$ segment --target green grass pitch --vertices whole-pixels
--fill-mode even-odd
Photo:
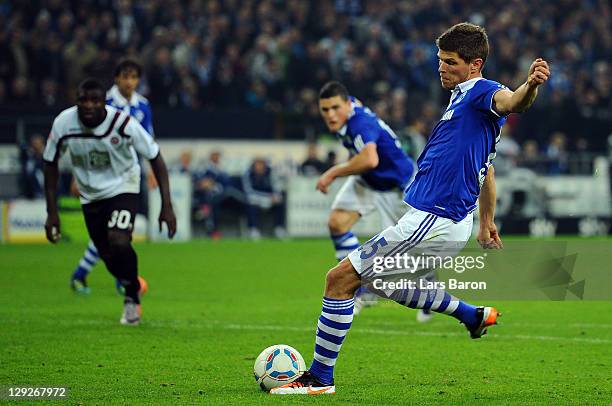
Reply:
[[[283,342],[300,350],[308,365],[312,358],[316,320],[319,314],[325,271],[334,264],[330,241],[307,240],[286,242],[197,241],[183,244],[137,244],[140,272],[149,282],[149,292],[143,299],[143,324],[137,328],[118,325],[123,300],[115,293],[113,280],[101,264],[96,267],[90,278],[91,296],[77,296],[68,289],[68,277],[85,247],[75,244],[16,246],[0,246],[0,385],[27,386],[69,386],[69,404],[336,404],[447,404],[612,404],[612,302],[492,302],[503,312],[501,323],[480,340],[469,340],[466,330],[450,317],[438,315],[426,326],[416,323],[415,312],[386,301],[357,316],[344,344],[336,369],[337,395],[314,398],[275,398],[259,390],[251,374],[255,356],[265,347]]]

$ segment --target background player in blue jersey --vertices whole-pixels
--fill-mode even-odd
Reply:
[[[393,225],[403,216],[406,207],[403,203],[404,192],[412,177],[414,170],[414,163],[404,152],[397,137],[391,128],[358,100],[350,95],[345,86],[337,81],[327,82],[321,89],[319,96],[319,107],[320,113],[329,131],[333,133],[349,152],[350,158],[347,162],[335,165],[320,176],[316,188],[326,194],[329,186],[339,177],[348,177],[335,198],[328,222],[329,231],[336,253],[336,258],[339,262],[360,245],[358,240],[351,230],[354,224],[362,217],[376,210],[380,215],[383,229]],[[355,315],[363,305],[373,300],[372,295],[359,290],[356,299]],[[428,320],[429,315],[420,311],[418,319],[422,321]]]
[[[480,226],[478,241],[485,248],[501,248],[502,244],[493,221],[495,205],[495,187],[491,162],[495,155],[495,144],[506,116],[511,113],[524,111],[531,106],[537,95],[537,88],[548,80],[550,73],[547,62],[538,58],[530,66],[526,82],[513,92],[498,83],[482,78],[482,69],[488,55],[488,40],[484,28],[463,22],[450,28],[437,39],[440,78],[443,88],[452,91],[451,100],[442,118],[434,128],[425,149],[419,158],[417,175],[409,187],[405,200],[411,206],[397,224],[384,230],[361,247],[353,251],[327,274],[323,308],[317,327],[314,360],[309,370],[294,382],[271,390],[271,394],[320,394],[335,393],[333,370],[343,342],[353,320],[354,293],[372,272],[372,267],[367,267],[367,261],[387,246],[393,246],[399,250],[388,252],[389,256],[401,253],[404,247],[421,249],[423,241],[452,244],[461,250],[471,235],[473,213],[479,200]],[[466,326],[472,338],[480,338],[496,320],[499,314],[494,307],[477,307],[458,299],[441,289],[405,289],[393,292],[389,297],[402,305],[412,308],[425,308],[454,317]]]
[[[151,108],[147,99],[136,91],[142,74],[142,66],[137,62],[130,59],[124,59],[116,66],[114,74],[114,80],[115,84],[107,91],[106,98],[106,104],[114,107],[124,112],[137,119],[144,129],[152,136],[154,136]],[[100,259],[98,251],[91,239],[77,267],[74,271],[71,278],[71,286],[76,292],[83,293],[89,293],[90,290],[87,284],[87,276],[95,265]],[[146,200],[146,181],[141,180],[141,199]],[[118,290],[122,289],[121,284],[116,280],[116,285]],[[145,167],[141,161],[141,168]]]
[[[319,96],[319,109],[326,126],[340,141],[349,152],[351,158],[346,162],[335,165],[320,176],[316,188],[326,194],[329,186],[339,177],[348,177],[335,199],[329,219],[328,225],[334,244],[338,262],[359,245],[356,238],[350,231],[353,225],[363,216],[378,210],[381,216],[384,227],[395,224],[399,218],[398,211],[403,211],[403,205],[398,205],[414,171],[414,163],[402,150],[400,142],[390,127],[357,99],[349,95],[347,90],[340,82],[328,82],[321,88]]]

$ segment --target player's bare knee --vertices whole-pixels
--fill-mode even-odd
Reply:
[[[326,277],[326,289],[338,287],[337,286],[339,283],[340,279],[340,275],[336,272],[335,268],[333,268],[327,272]]]
[[[339,215],[333,212],[332,212],[328,220],[328,227],[331,234],[334,235],[341,234],[347,232],[350,228],[345,220]]]
[[[349,298],[353,296],[360,283],[360,280],[352,265],[348,259],[344,259],[327,273],[326,278],[326,291],[325,295],[330,298],[345,299]]]

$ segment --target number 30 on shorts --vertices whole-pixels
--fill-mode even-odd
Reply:
[[[130,211],[126,210],[114,210],[111,215],[111,217],[108,223],[108,228],[114,228],[115,226],[119,229],[126,229],[130,226],[131,220],[131,215]]]

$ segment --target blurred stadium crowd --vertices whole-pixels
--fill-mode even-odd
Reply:
[[[487,27],[492,49],[483,74],[514,88],[525,80],[527,70],[534,57],[541,56],[549,60],[554,74],[536,107],[524,116],[513,117],[508,124],[509,151],[542,153],[604,151],[611,121],[610,68],[612,37],[610,30],[610,3],[605,0],[514,1],[502,0],[415,0],[393,1],[357,0],[184,0],[95,0],[83,1],[45,0],[37,1],[8,1],[0,3],[0,105],[38,104],[63,107],[71,102],[76,84],[87,75],[97,77],[111,85],[113,68],[120,57],[135,57],[144,64],[145,74],[141,89],[154,105],[213,110],[246,108],[302,115],[307,136],[320,128],[316,102],[318,89],[326,80],[339,79],[357,96],[369,105],[397,131],[426,135],[449,99],[438,83],[435,39],[447,26],[465,19]]]

